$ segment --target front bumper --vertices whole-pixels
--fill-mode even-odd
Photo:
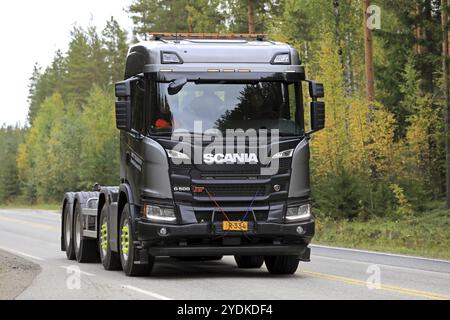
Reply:
[[[142,249],[146,249],[152,256],[203,256],[226,255],[294,255],[305,261],[309,261],[309,248],[307,247],[314,235],[315,222],[312,220],[298,223],[288,224],[261,222],[249,222],[249,232],[223,232],[221,222],[209,223],[200,223],[185,225],[177,225],[153,223],[139,218],[136,223],[137,239],[137,245]],[[160,230],[166,228],[166,233],[162,236]],[[302,227],[303,231],[300,235],[297,227]]]

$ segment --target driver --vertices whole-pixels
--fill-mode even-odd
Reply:
[[[192,113],[196,116],[203,115],[199,118],[204,118],[204,115],[212,116],[216,111],[218,109],[222,107],[224,103],[215,93],[214,86],[210,87],[206,85],[203,91],[203,95],[194,99],[190,102],[190,106],[189,108]]]
[[[166,99],[165,104],[161,106],[157,115],[154,125],[155,129],[159,130],[164,129],[172,129],[173,125],[173,117],[168,102],[166,97]]]

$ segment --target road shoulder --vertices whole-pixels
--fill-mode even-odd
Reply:
[[[41,270],[40,266],[21,257],[16,256],[4,251],[0,250],[0,300],[13,300],[19,295],[31,284],[35,277],[39,274]]]

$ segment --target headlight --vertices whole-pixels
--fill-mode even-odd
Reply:
[[[149,205],[145,205],[144,208],[144,214],[147,219],[160,222],[175,222],[176,218],[175,213],[173,208],[162,208],[157,206]]]
[[[272,155],[272,160],[279,159],[287,158],[291,158],[293,156],[294,150],[295,149],[290,149],[285,151],[279,152],[273,156]]]
[[[281,53],[283,54],[278,54],[273,58],[272,63],[272,64],[285,65],[290,65],[291,63],[290,58],[290,54],[288,53]]]
[[[311,208],[310,204],[306,204],[298,207],[299,206],[293,207],[289,207],[287,210],[286,216],[286,220],[289,222],[293,222],[302,221],[308,220],[312,218],[311,212]]]
[[[184,160],[190,160],[189,156],[183,153],[173,150],[166,150],[167,153],[169,158],[173,159]]]

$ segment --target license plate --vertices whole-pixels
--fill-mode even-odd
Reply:
[[[249,227],[248,226],[248,222],[240,221],[224,221],[223,224],[223,231],[248,231]]]

